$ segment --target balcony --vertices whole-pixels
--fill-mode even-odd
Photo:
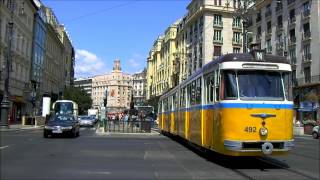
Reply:
[[[296,61],[297,63],[296,57],[291,57],[290,61],[292,66],[296,66]]]
[[[232,28],[232,29],[238,31],[236,30],[241,31],[242,31],[242,27],[240,23],[236,24],[237,23],[233,23]]]
[[[283,7],[282,4],[281,5],[277,5],[276,8],[276,12],[277,14],[282,12]]]
[[[294,6],[295,2],[295,0],[287,0],[287,4],[288,8]]]
[[[242,46],[242,40],[238,38],[232,38],[232,44],[235,46]]]
[[[257,23],[261,21],[261,15],[259,16],[257,16],[256,20],[256,24]]]
[[[266,36],[267,38],[271,37],[272,33],[272,29],[270,28],[268,28],[266,32]]]
[[[296,38],[297,37],[293,36],[289,38],[288,41],[288,46],[294,46],[296,43]]]
[[[216,44],[223,44],[223,37],[214,37],[213,39],[213,43]]]
[[[283,51],[284,47],[282,42],[277,42],[276,45],[276,50],[279,51]]]
[[[265,13],[265,17],[266,19],[271,17],[272,13],[272,10],[271,9],[267,9]]]
[[[319,84],[320,80],[320,75],[315,75],[317,76],[312,76],[308,78],[307,77],[301,78],[296,79],[295,86],[300,86],[310,84]]]
[[[307,42],[307,41],[311,40],[311,32],[309,31],[307,31],[303,33],[302,36],[302,40],[303,42]]]
[[[311,57],[312,59],[311,53],[309,53],[305,55],[302,55],[302,59],[303,63],[310,63],[312,61]]]
[[[213,27],[216,28],[223,28],[223,22],[221,21],[214,21],[213,23]]]
[[[279,24],[276,26],[276,30],[277,34],[281,34],[283,30],[283,24]]]
[[[295,26],[296,22],[296,19],[293,15],[293,17],[290,17],[288,20],[288,28],[293,27],[291,26]]]
[[[257,34],[256,37],[256,42],[261,42],[261,34]]]

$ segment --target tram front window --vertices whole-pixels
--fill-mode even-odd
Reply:
[[[284,96],[282,83],[281,78],[281,74],[277,72],[259,71],[254,71],[250,72],[246,71],[239,71],[237,74],[239,87],[240,99],[245,100],[271,100],[275,101],[284,100]]]

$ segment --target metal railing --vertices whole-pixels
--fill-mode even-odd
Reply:
[[[153,121],[139,120],[124,121],[112,120],[107,120],[106,123],[106,131],[109,132],[129,133],[150,133],[151,131],[151,127],[155,126]]]
[[[300,86],[309,84],[313,84],[320,83],[320,75],[315,75],[317,76],[313,76],[306,78],[307,77],[302,78],[298,78],[293,80],[293,85],[296,86]]]

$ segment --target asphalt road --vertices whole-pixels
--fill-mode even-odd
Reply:
[[[89,179],[122,179],[126,180],[133,179],[141,180],[166,179],[270,179],[280,179],[320,179],[319,170],[320,163],[319,156],[319,140],[315,140],[310,137],[296,137],[296,147],[289,156],[282,157],[248,158],[229,158],[212,153],[203,153],[181,141],[161,135],[96,135],[93,129],[82,129],[78,138],[55,138],[43,139],[41,130],[6,132],[0,132],[1,137],[0,148],[1,157],[0,176],[0,180],[13,179]]]

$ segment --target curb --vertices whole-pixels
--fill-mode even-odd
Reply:
[[[36,130],[41,129],[45,126],[38,126],[36,127],[29,127],[15,128],[1,129],[0,128],[0,132],[10,132],[21,131]]]

